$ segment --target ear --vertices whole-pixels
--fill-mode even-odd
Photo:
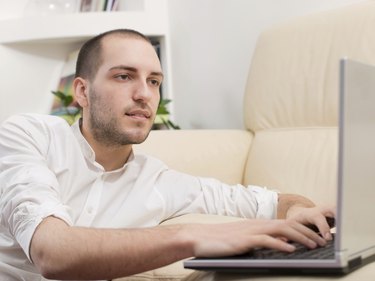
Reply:
[[[84,108],[88,106],[88,86],[89,86],[86,80],[80,77],[78,77],[74,79],[73,84],[74,95],[76,100],[81,107]]]

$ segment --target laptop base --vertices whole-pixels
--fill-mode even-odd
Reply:
[[[375,255],[362,259],[359,257],[350,261],[349,262],[348,266],[344,267],[320,268],[281,268],[275,267],[271,268],[253,267],[249,267],[245,268],[241,267],[232,267],[228,268],[222,267],[216,267],[206,266],[208,267],[189,266],[185,265],[185,268],[204,271],[211,271],[227,273],[242,274],[244,273],[254,275],[265,275],[270,276],[274,275],[283,276],[301,276],[305,275],[324,276],[340,276],[348,274],[370,263],[375,262]],[[205,260],[197,258],[193,260]]]

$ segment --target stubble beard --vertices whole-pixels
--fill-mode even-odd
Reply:
[[[113,113],[110,107],[100,100],[103,100],[98,93],[93,89],[89,93],[90,108],[89,113],[90,123],[90,129],[92,133],[94,139],[99,142],[108,147],[118,147],[126,145],[143,143],[142,142],[146,139],[152,129],[150,127],[146,133],[141,135],[137,134],[135,135],[125,130],[121,130],[121,126],[118,119]]]

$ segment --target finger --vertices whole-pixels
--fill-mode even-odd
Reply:
[[[281,240],[285,242],[289,241],[288,240],[287,238],[283,237],[279,236],[281,237],[276,237],[276,238]]]
[[[315,224],[323,238],[324,238],[327,240],[332,240],[331,228],[330,224],[328,220],[328,217],[320,218],[320,217],[316,220]]]
[[[274,249],[277,250],[287,252],[293,252],[296,248],[285,240],[283,239],[277,238],[267,235],[263,234],[265,235],[256,235],[252,237],[251,245],[250,249],[257,248],[257,247]]]
[[[328,206],[324,206],[326,207],[318,207],[312,208],[305,213],[304,220],[309,223],[304,223],[305,225],[314,231],[321,234],[321,236],[325,238],[327,240],[331,240],[332,238],[331,231],[329,230],[333,227],[332,222],[334,225],[334,222],[335,208]]]
[[[316,233],[302,224],[299,223],[292,220],[293,221],[288,221],[289,227],[284,227],[284,236],[291,240],[304,245],[309,248],[315,248],[319,245],[320,246],[325,246],[326,244],[326,240],[321,237]]]
[[[331,230],[335,223],[335,218],[334,220],[335,214],[335,208],[331,207],[323,207],[318,209],[319,213],[313,216],[312,217],[312,224],[316,229],[316,231],[320,233],[326,240],[330,240],[332,239]]]
[[[312,230],[304,225],[299,225],[298,227],[298,231],[299,231],[305,236],[309,239],[313,241],[318,245],[322,247],[326,245],[327,244],[326,239],[322,238],[318,233]]]

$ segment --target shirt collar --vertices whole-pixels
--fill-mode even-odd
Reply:
[[[82,119],[81,118],[78,120],[71,126],[73,133],[78,141],[81,148],[82,152],[86,158],[93,162],[95,161],[95,153],[94,151],[89,144],[82,134],[81,130],[80,129],[80,125],[82,121],[81,122]]]
[[[82,122],[82,118],[81,118],[75,122],[71,127],[72,131],[78,142],[81,148],[81,150],[85,158],[89,160],[90,162],[95,163],[95,152],[82,134],[80,127]],[[135,159],[135,158],[134,154],[132,149],[127,162],[125,163],[123,167],[124,167],[129,163]]]

